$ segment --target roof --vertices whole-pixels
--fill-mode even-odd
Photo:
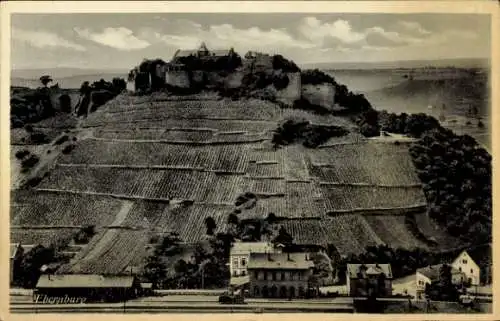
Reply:
[[[244,255],[252,253],[264,253],[273,252],[274,248],[272,244],[268,242],[235,242],[232,247],[231,250],[230,254],[233,255]]]
[[[175,53],[175,57],[187,57],[192,55],[196,55],[198,54],[198,50],[179,50]]]
[[[440,274],[440,270],[443,265],[444,264],[439,264],[435,265],[429,266],[426,267],[417,269],[417,272],[425,276],[431,280],[431,281],[436,280],[438,279]],[[450,265],[452,274],[460,274],[461,272]]]
[[[234,277],[231,277],[230,281],[230,285],[237,286],[243,285],[249,283],[250,280],[248,275],[244,276]]]
[[[298,269],[302,270],[311,268],[315,265],[312,260],[306,260],[307,253],[251,253],[247,269]]]
[[[364,271],[363,275],[377,275],[384,274],[386,278],[391,278],[393,277],[391,268],[390,264],[348,264],[347,266],[348,278],[355,279],[359,278],[358,274],[362,269],[359,268],[364,268]]]
[[[230,51],[230,49],[222,49],[218,50],[212,50],[208,52],[215,56],[224,56],[229,55]]]
[[[14,258],[17,254],[20,246],[20,243],[11,243],[10,246],[10,258]]]
[[[469,255],[474,261],[480,267],[488,265],[492,263],[492,253],[491,244],[484,244],[486,245],[479,246],[472,249],[466,250],[466,251]]]
[[[132,287],[134,280],[134,276],[111,276],[76,274],[64,274],[60,275],[46,274],[42,274],[39,279],[36,288],[105,288],[103,287],[112,288],[125,288]]]

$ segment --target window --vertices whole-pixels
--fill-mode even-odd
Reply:
[[[462,262],[463,264],[467,264],[467,260],[465,259],[463,259]]]
[[[267,280],[267,274],[264,270],[263,275],[263,279],[266,280]]]
[[[462,272],[462,268],[460,267],[459,266],[459,271]]]
[[[244,270],[242,270],[241,273],[242,276],[245,276],[246,275],[246,271]]]
[[[233,261],[233,266],[235,269],[238,265],[238,258],[234,258]]]
[[[243,267],[246,266],[246,258],[242,258],[241,263],[241,264]]]
[[[474,273],[474,270],[472,269],[471,268],[470,273]]]
[[[284,281],[285,279],[285,273],[283,272],[281,272],[281,281]]]
[[[272,281],[276,281],[276,272],[273,271],[272,274]]]
[[[292,280],[293,282],[294,278],[294,272],[290,272],[290,280]]]
[[[298,274],[298,280],[302,280],[302,273],[300,272],[296,273]]]

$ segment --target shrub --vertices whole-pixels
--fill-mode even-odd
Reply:
[[[68,113],[71,112],[71,99],[69,95],[67,94],[63,94],[59,97],[60,109],[63,113],[64,112]]]
[[[284,72],[300,72],[300,70],[298,66],[292,61],[285,58],[281,55],[274,55],[272,58],[272,65],[274,70],[281,70]]]
[[[34,132],[30,134],[30,139],[32,143],[37,144],[41,144],[48,143],[49,141],[48,137],[42,132]]]
[[[68,154],[77,146],[73,144],[68,144],[70,145],[65,146],[63,150],[62,151],[63,154]]]
[[[15,157],[18,159],[22,159],[29,155],[30,155],[30,151],[26,150],[20,150],[15,153]]]
[[[316,85],[326,83],[332,84],[336,85],[337,84],[334,78],[318,69],[313,69],[315,70],[306,70],[301,72],[301,83],[304,85],[310,84],[312,85]]]
[[[288,119],[276,128],[273,135],[272,142],[275,146],[291,144],[295,142],[301,141],[305,147],[314,148],[325,142],[332,137],[340,137],[345,135],[349,132],[342,127],[332,126],[314,125],[303,119]]]
[[[26,168],[31,168],[36,165],[39,161],[39,160],[38,156],[32,154],[27,158],[23,159],[21,165],[23,169]]]
[[[282,90],[288,87],[289,83],[289,79],[287,75],[285,74],[281,74],[276,76],[273,78],[273,83],[274,87],[278,90]]]

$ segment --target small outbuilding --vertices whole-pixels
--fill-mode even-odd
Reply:
[[[135,276],[109,276],[90,274],[64,274],[60,275],[54,274],[44,274],[40,276],[34,292],[34,300],[40,301],[49,298],[83,298],[87,302],[118,302],[137,297],[141,292],[141,288],[140,283]]]

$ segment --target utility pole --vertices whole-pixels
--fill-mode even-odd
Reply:
[[[204,273],[205,265],[202,265],[201,273],[202,283],[202,289],[204,289]]]

